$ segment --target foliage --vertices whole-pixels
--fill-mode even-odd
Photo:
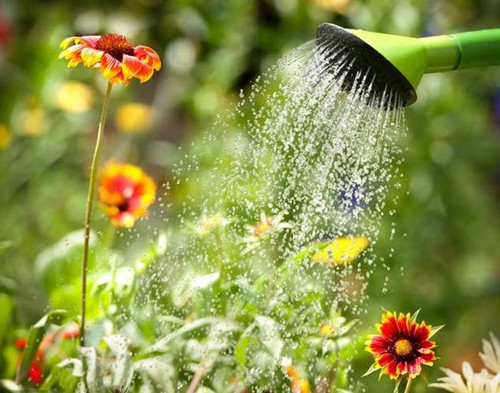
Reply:
[[[290,383],[280,364],[287,357],[318,392],[325,377],[337,388],[360,389],[348,380],[348,371],[355,381],[368,367],[370,357],[360,352],[357,340],[379,316],[381,306],[392,309],[425,309],[426,319],[447,324],[446,334],[440,336],[439,361],[456,370],[463,357],[475,351],[474,343],[499,324],[499,197],[498,178],[499,70],[491,69],[424,76],[417,104],[407,110],[408,128],[401,190],[395,190],[397,218],[387,217],[377,251],[383,260],[368,285],[367,315],[359,319],[332,303],[331,282],[317,282],[315,271],[329,267],[303,262],[313,251],[277,263],[269,254],[277,252],[265,244],[236,261],[243,245],[235,240],[256,217],[237,217],[237,221],[207,234],[181,233],[178,223],[167,222],[171,211],[200,191],[217,198],[217,182],[208,190],[195,190],[193,183],[166,186],[150,217],[129,231],[112,230],[103,214],[97,216],[91,265],[89,315],[92,325],[89,348],[79,355],[76,342],[57,339],[52,349],[45,352],[46,384],[73,392],[85,373],[103,376],[88,381],[93,389],[143,386],[145,390],[184,391],[199,367],[206,371],[202,383],[206,391],[229,391],[247,387],[260,391],[267,388],[288,391]],[[143,1],[62,1],[38,2],[19,0],[0,4],[0,216],[0,380],[14,380],[20,356],[15,340],[29,335],[28,328],[45,316],[47,310],[65,309],[73,319],[79,311],[80,243],[89,154],[93,144],[103,81],[92,72],[70,73],[57,58],[59,41],[72,33],[92,33],[116,30],[159,50],[166,66],[154,83],[141,89],[116,89],[104,151],[105,157],[139,164],[161,184],[171,180],[174,164],[186,159],[176,146],[207,148],[207,153],[199,163],[201,173],[225,173],[232,163],[219,145],[204,146],[203,131],[209,129],[215,117],[238,99],[239,91],[289,49],[313,38],[318,24],[327,21],[363,29],[416,36],[498,26],[499,7],[495,2],[402,0],[396,2],[373,0],[329,1],[319,0]],[[205,264],[183,260],[184,270],[172,272],[164,248],[181,242],[209,256]],[[152,119],[143,128],[124,123],[129,102],[147,106]],[[322,337],[320,327],[329,322],[335,329],[331,337]],[[232,268],[219,270],[221,246]],[[367,391],[390,389],[389,384],[374,388],[370,379],[365,381]],[[49,336],[67,328],[51,325],[47,330]],[[275,277],[280,277],[283,293],[276,295]],[[260,278],[259,273],[271,266],[275,274]],[[152,312],[152,301],[164,311],[160,314]],[[248,189],[258,189],[259,179],[253,179]],[[237,126],[228,143],[239,139]],[[432,368],[427,379],[431,380],[440,374]],[[265,374],[250,372],[257,363]],[[334,269],[324,277],[334,277]]]

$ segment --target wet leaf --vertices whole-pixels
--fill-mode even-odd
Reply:
[[[88,393],[105,393],[105,388],[103,384],[103,380],[101,370],[101,366],[98,357],[96,349],[91,347],[80,347],[79,350],[83,357],[83,362],[86,378],[86,382],[88,389]]]
[[[39,346],[46,332],[50,325],[56,325],[60,326],[68,320],[68,312],[65,310],[53,310],[40,319],[38,322],[31,327],[26,347],[24,350],[18,370],[16,380],[19,383],[23,382],[30,367],[37,354]]]

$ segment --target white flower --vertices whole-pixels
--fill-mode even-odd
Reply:
[[[479,373],[475,372],[467,361],[462,364],[462,375],[446,368],[441,369],[447,375],[438,379],[439,382],[431,384],[429,386],[443,389],[455,393],[500,393],[500,345],[497,338],[491,333],[491,343],[483,339],[483,353],[479,354],[485,366],[496,374],[491,374],[488,370],[483,368]]]
[[[272,233],[278,232],[286,228],[290,228],[292,226],[288,223],[283,221],[282,213],[272,217],[267,217],[265,213],[261,213],[259,221],[253,225],[247,225],[246,228],[249,235],[243,239],[249,245],[256,243],[264,239],[269,237]]]
[[[479,353],[479,357],[480,356],[484,364],[488,369],[494,373],[499,374],[500,372],[500,344],[497,338],[491,332],[490,334],[491,342],[487,341],[488,340],[483,340],[483,353]]]
[[[488,373],[487,369],[482,369],[480,373],[475,373],[468,362],[464,362],[462,366],[462,375],[446,368],[442,368],[442,371],[447,375],[438,379],[439,383],[430,384],[429,386],[443,389],[455,393],[500,393],[499,385],[500,379],[500,374],[494,377]]]

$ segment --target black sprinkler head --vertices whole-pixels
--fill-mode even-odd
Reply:
[[[394,65],[375,49],[363,40],[348,30],[330,23],[322,23],[317,30],[317,46],[322,56],[322,60],[328,63],[322,66],[328,71],[332,72],[341,61],[347,63],[342,72],[345,76],[342,86],[342,90],[351,91],[357,81],[366,75],[368,82],[372,82],[371,89],[368,93],[367,99],[390,109],[410,105],[416,101],[417,95],[412,85],[407,79]]]

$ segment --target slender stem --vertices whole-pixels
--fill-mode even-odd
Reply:
[[[107,89],[105,95],[99,122],[97,137],[94,153],[91,165],[90,177],[89,184],[85,217],[84,238],[84,244],[82,266],[81,297],[81,314],[80,337],[80,346],[85,346],[85,327],[87,284],[87,278],[90,232],[91,224],[92,210],[94,199],[97,170],[105,124],[108,111],[112,88],[112,84],[108,83]]]
[[[186,392],[187,393],[195,393],[198,387],[198,386],[206,372],[206,371],[205,367],[201,366],[200,366],[196,371],[192,380]]]
[[[408,380],[404,393],[409,393],[410,391],[413,380],[413,378],[408,377]]]

